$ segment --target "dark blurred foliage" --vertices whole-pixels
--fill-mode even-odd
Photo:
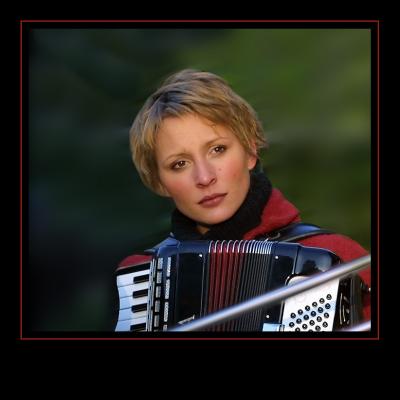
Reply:
[[[182,68],[193,67],[221,74],[256,109],[263,123],[270,147],[262,156],[264,168],[274,184],[301,210],[303,220],[346,234],[370,249],[371,168],[370,97],[370,31],[365,29],[38,29],[29,32],[29,129],[26,140],[29,144],[29,183],[28,192],[29,260],[24,263],[24,328],[32,332],[57,331],[113,331],[117,316],[118,300],[113,273],[118,263],[126,256],[162,240],[168,231],[171,202],[153,194],[142,185],[134,168],[129,151],[128,132],[134,117],[145,100],[168,75]]]

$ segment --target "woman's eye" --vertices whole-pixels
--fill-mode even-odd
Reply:
[[[217,153],[221,153],[225,151],[226,150],[226,146],[220,145],[215,147],[214,146],[213,151]]]
[[[186,164],[186,162],[184,161],[179,161],[172,164],[171,168],[175,170],[183,168]]]

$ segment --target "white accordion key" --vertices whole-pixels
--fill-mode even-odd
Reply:
[[[149,284],[148,280],[149,274],[149,269],[146,269],[125,274],[119,275],[117,278],[117,282],[120,304],[118,320],[115,331],[134,331],[145,330]]]
[[[332,331],[335,316],[337,296],[339,284],[339,279],[335,279],[294,296],[290,297],[285,301],[281,324],[284,331]],[[297,276],[290,279],[288,285],[293,284],[301,280],[307,279],[307,276]]]

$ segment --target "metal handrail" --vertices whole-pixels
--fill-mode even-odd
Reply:
[[[174,332],[191,331],[200,330],[207,327],[230,320],[248,312],[257,309],[277,303],[287,298],[337,278],[347,276],[367,267],[371,260],[370,254],[340,265],[327,271],[321,272],[292,285],[277,289],[266,293],[241,303],[228,307],[206,316],[180,326],[176,326],[169,330]]]

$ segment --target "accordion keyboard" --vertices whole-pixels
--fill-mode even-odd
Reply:
[[[150,269],[149,264],[145,264],[145,266],[139,266],[137,270],[117,277],[117,284],[120,302],[120,307],[117,325],[114,331],[133,331],[137,332],[142,331],[146,331],[147,307],[149,283],[149,273]]]

